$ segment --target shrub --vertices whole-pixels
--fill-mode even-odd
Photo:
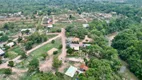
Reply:
[[[14,67],[14,62],[13,61],[9,61],[8,66],[13,67]]]

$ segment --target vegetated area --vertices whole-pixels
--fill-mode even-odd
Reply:
[[[100,0],[5,0],[0,0],[0,7],[1,5],[0,14],[0,79],[3,80],[53,80],[142,80],[142,49],[141,51],[142,43],[142,22],[142,9],[141,7],[142,1],[138,0]]]

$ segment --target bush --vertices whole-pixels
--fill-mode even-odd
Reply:
[[[14,67],[14,62],[13,61],[9,61],[8,66],[13,67]]]
[[[53,64],[52,64],[55,69],[59,68],[62,64],[62,61],[58,60],[58,57],[54,57]]]
[[[4,70],[6,71],[3,73],[7,74],[11,74],[12,72],[13,71],[9,68]]]
[[[61,46],[60,44],[59,49],[62,49],[62,45]]]
[[[4,55],[4,58],[8,58],[9,56],[8,52],[7,51]]]
[[[0,74],[8,74],[8,75],[12,73],[12,70],[9,68],[2,68],[4,69],[0,69]]]
[[[58,51],[54,51],[53,53],[54,55],[58,54]]]
[[[54,44],[55,42],[55,40],[52,40],[51,43]]]
[[[49,56],[45,53],[40,55],[45,59],[47,58],[45,57]]]

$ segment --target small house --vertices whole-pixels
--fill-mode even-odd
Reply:
[[[11,47],[12,47],[16,44],[13,42],[9,42],[11,43],[6,44],[6,46]]]
[[[70,44],[70,48],[71,48],[78,51],[80,46],[79,44]]]
[[[0,51],[0,56],[4,55],[5,53],[1,48]]]
[[[79,42],[81,40],[79,38],[75,37],[72,39],[72,42]]]
[[[32,30],[31,28],[26,28],[28,29],[21,29],[21,32],[25,32],[25,31],[29,30],[30,33]]]
[[[89,69],[85,64],[81,64],[80,69],[82,71],[87,71]]]
[[[53,27],[53,24],[47,24],[49,25],[46,27],[51,28]]]
[[[85,28],[89,27],[89,24],[83,24],[84,29]]]

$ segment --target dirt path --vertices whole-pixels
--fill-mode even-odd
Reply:
[[[48,33],[45,35],[59,35],[61,33]]]
[[[66,50],[66,41],[65,30],[66,29],[62,28],[62,34],[61,32],[62,36],[61,35],[62,39],[62,52],[59,56],[58,59],[61,60],[62,60],[62,66],[58,69],[60,73],[61,71],[63,73],[65,68],[69,66],[67,65],[69,64],[65,63],[67,53],[66,52],[67,48]]]
[[[48,72],[46,71],[51,71],[52,69],[53,57],[52,55],[49,59],[47,58],[45,62],[41,64],[40,65],[39,69],[41,70],[39,71]]]
[[[67,14],[64,15],[68,18],[68,20],[72,25],[72,22],[69,18]]]
[[[59,56],[58,59],[64,61],[66,57],[66,41],[65,30],[66,29],[62,28],[62,33],[61,31],[62,36],[61,34],[62,40],[62,52]]]
[[[115,33],[110,34],[105,37],[107,38],[109,42],[108,45],[111,46],[112,42],[112,41],[118,33],[119,32],[115,32]]]
[[[35,50],[45,45],[46,44],[50,43],[51,41],[56,39],[60,37],[61,35],[60,33],[58,36],[54,37],[43,43],[30,50],[29,51],[28,50],[26,54],[28,55]]]

